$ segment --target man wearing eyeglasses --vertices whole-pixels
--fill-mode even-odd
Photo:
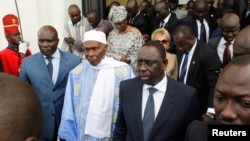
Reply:
[[[166,76],[165,72],[164,72],[168,64],[166,57],[165,49],[162,44],[156,41],[149,41],[142,46],[139,51],[137,57],[138,62],[137,64],[137,68],[139,76],[130,80],[126,80],[120,83],[120,101],[117,120],[113,138],[113,141],[123,140],[134,141],[164,141],[168,140],[175,141],[184,140],[185,133],[188,125],[192,120],[199,119],[199,107],[196,90],[188,86],[182,84]]]

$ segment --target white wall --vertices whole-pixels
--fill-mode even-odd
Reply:
[[[22,29],[24,40],[28,41],[30,42],[30,46],[29,46],[33,54],[34,53],[39,51],[39,49],[37,45],[37,30],[44,25],[50,25],[54,26],[57,30],[59,35],[60,40],[59,47],[60,47],[63,38],[62,33],[64,23],[68,20],[68,16],[67,11],[69,5],[75,3],[73,4],[77,4],[81,9],[82,2],[81,4],[81,0],[16,0],[17,2],[20,16]],[[1,0],[0,9],[0,16],[1,20],[0,25],[0,50],[4,49],[7,45],[8,44],[5,38],[3,29],[2,18],[3,17],[7,14],[13,14],[17,15],[17,12],[15,4],[15,0]]]

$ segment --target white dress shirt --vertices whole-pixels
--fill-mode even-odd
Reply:
[[[197,44],[197,39],[196,39],[194,44],[191,49],[187,55],[188,55],[188,58],[187,67],[184,79],[184,84],[186,84],[186,81],[188,72],[190,65],[191,60],[195,49]],[[183,63],[185,56],[186,55],[183,55],[180,67],[179,72],[179,78],[181,73],[180,72],[182,69]],[[195,63],[194,61],[193,63]]]
[[[155,120],[157,116],[161,106],[163,100],[166,92],[167,84],[167,78],[165,74],[165,77],[159,82],[154,86],[153,86],[146,84],[143,85],[142,98],[142,120],[144,116],[144,111],[146,106],[147,100],[149,96],[149,93],[148,88],[153,87],[157,89],[157,91],[153,94],[155,109]]]
[[[54,84],[56,83],[59,71],[60,58],[60,54],[59,49],[58,49],[54,52],[55,53],[50,56],[54,58],[52,58],[53,69],[52,80]],[[44,57],[45,60],[47,66],[49,62],[48,61],[46,58],[45,54]]]
[[[208,24],[206,20],[204,19],[203,18],[203,23],[205,27],[206,33],[206,41],[208,44],[209,36],[210,36],[209,33],[210,33]],[[200,31],[201,33],[200,27],[201,25],[200,20],[196,20],[197,25],[198,29],[198,35],[197,37],[200,41]]]
[[[166,23],[168,23],[169,19],[171,15],[171,11],[169,14],[163,21],[164,22],[162,26],[161,24],[162,24],[161,22],[160,27],[165,27]]]
[[[225,43],[227,43],[227,41],[222,37],[219,42],[217,49],[217,53],[221,62],[223,63],[223,58],[225,47]],[[229,48],[231,55],[231,59],[233,56],[233,44],[234,40],[233,40],[230,45]]]

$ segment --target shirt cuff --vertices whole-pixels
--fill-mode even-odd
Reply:
[[[215,112],[214,108],[208,108],[207,111],[207,113],[215,114]]]

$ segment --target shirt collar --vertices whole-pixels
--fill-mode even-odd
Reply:
[[[194,51],[197,44],[197,39],[196,39],[194,44],[191,49],[187,54],[191,56],[193,56]]]
[[[165,75],[162,80],[155,85],[154,86],[146,84],[143,84],[143,90],[147,89],[151,87],[153,87],[157,89],[159,91],[165,93],[166,91],[167,82],[167,78],[166,75]]]
[[[54,58],[58,58],[59,60],[60,56],[60,53],[58,47],[57,50],[50,56]],[[45,54],[44,56],[43,54],[44,58],[46,58]]]
[[[18,51],[18,50],[17,46],[12,44],[8,44],[8,47],[6,47],[12,50],[17,51]]]
[[[171,12],[169,12],[168,16],[163,20],[165,24],[166,23],[168,22],[171,15]]]
[[[223,36],[220,41],[224,44],[228,42],[228,40],[227,42]],[[233,40],[229,43],[233,44],[234,40]]]

